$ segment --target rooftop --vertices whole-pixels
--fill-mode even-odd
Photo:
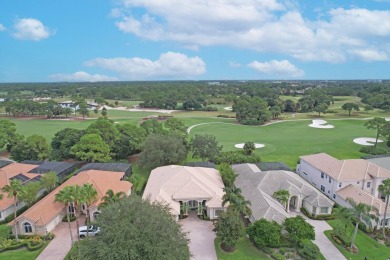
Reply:
[[[302,156],[300,158],[326,174],[339,181],[344,181],[363,180],[377,178],[390,178],[390,170],[385,169],[367,160],[359,159],[339,160],[325,153],[319,153],[317,154]]]

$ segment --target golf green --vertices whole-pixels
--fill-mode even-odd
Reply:
[[[263,161],[280,161],[285,163],[294,168],[300,156],[308,154],[323,152],[327,153],[339,159],[360,158],[363,154],[358,151],[363,146],[353,143],[353,139],[359,137],[375,137],[375,131],[366,129],[364,125],[365,120],[328,120],[328,124],[332,124],[336,128],[328,129],[323,129],[308,127],[312,120],[301,120],[297,121],[289,121],[263,126],[246,126],[235,124],[223,124],[219,123],[205,124],[194,127],[191,131],[190,137],[196,134],[214,134],[221,145],[222,143],[224,151],[237,150],[233,145],[250,141],[257,143],[265,144],[264,148],[255,149],[262,155]]]

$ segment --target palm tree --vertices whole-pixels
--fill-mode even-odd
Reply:
[[[97,192],[93,185],[89,183],[87,183],[82,186],[82,190],[83,202],[85,203],[86,207],[86,213],[87,227],[89,227],[90,223],[90,217],[89,208],[94,201],[96,201],[98,193]],[[87,239],[89,236],[89,228],[87,228]]]
[[[66,208],[67,218],[68,225],[69,231],[71,237],[71,241],[72,245],[72,247],[74,243],[71,229],[70,218],[70,212],[69,210],[72,205],[73,207],[74,200],[72,188],[72,186],[67,186],[61,190],[56,194],[55,195],[55,201],[59,202],[64,204]]]
[[[286,210],[287,212],[288,210],[287,205],[288,207],[288,201],[290,197],[290,195],[289,191],[285,190],[279,190],[275,192],[274,191],[273,197],[280,201],[284,206],[285,204]]]
[[[79,219],[81,212],[81,206],[84,202],[84,197],[82,192],[82,188],[78,185],[73,185],[75,186],[69,186],[71,187],[70,191],[73,198],[73,202],[75,207],[75,213],[77,232],[77,236],[78,242],[80,241],[79,226]]]
[[[58,181],[58,177],[56,173],[52,171],[49,172],[44,174],[43,174],[40,180],[40,182],[43,188],[48,192],[52,191],[56,186]]]
[[[241,189],[234,186],[230,187],[225,187],[223,190],[225,193],[222,198],[223,202],[222,201],[222,206],[226,205],[228,203],[233,203],[241,197],[242,197],[241,190]]]
[[[376,218],[378,211],[375,207],[362,203],[357,203],[351,198],[346,198],[347,202],[351,205],[351,208],[344,208],[340,209],[340,214],[344,215],[344,217],[351,220],[355,222],[355,227],[353,235],[351,241],[351,249],[354,245],[359,225],[361,223],[369,225],[371,225],[371,220]]]
[[[8,194],[7,197],[9,198],[13,198],[14,200],[14,222],[15,238],[18,243],[19,240],[18,235],[18,231],[16,226],[17,220],[16,222],[17,212],[17,204],[19,196],[23,193],[24,188],[21,181],[17,180],[18,179],[14,179],[10,181],[9,185],[6,185],[2,187],[2,191]]]
[[[224,189],[225,193],[221,200],[223,200],[222,205],[223,207],[226,203],[230,203],[228,209],[237,210],[240,214],[251,215],[252,213],[250,206],[251,205],[250,201],[246,200],[245,199],[241,193],[241,189],[233,186],[234,187],[225,187]]]
[[[127,195],[123,192],[120,192],[114,193],[114,191],[110,189],[106,192],[106,194],[102,199],[102,203],[100,203],[99,207],[100,209],[105,207],[120,200]]]
[[[387,179],[381,182],[383,183],[379,185],[378,190],[381,194],[385,196],[386,204],[385,208],[383,221],[382,226],[383,232],[383,236],[386,237],[385,231],[385,227],[387,212],[388,207],[389,203],[390,193],[390,179]]]

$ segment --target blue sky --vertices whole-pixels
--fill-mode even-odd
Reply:
[[[332,0],[322,1],[304,0],[298,1],[256,0],[41,0],[0,0],[0,82],[95,81],[118,80],[185,80],[302,79],[390,79],[390,0]]]

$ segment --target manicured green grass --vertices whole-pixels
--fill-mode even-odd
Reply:
[[[358,260],[365,259],[365,257],[370,260],[373,259],[373,260],[390,259],[390,248],[383,245],[379,243],[361,231],[359,230],[356,237],[355,244],[359,251],[356,255],[349,252],[339,245],[333,242],[330,236],[330,231],[325,231],[325,235],[331,240],[340,251],[347,259],[354,259]],[[351,224],[347,229],[347,234],[352,234],[354,228]],[[335,227],[337,220],[331,220],[327,222],[333,227]]]
[[[332,129],[324,129],[312,128],[308,126],[312,121],[303,120],[299,121],[287,122],[278,123],[266,126],[244,126],[236,124],[222,124],[218,123],[198,126],[191,130],[190,137],[196,134],[214,134],[221,145],[222,143],[224,151],[236,150],[234,144],[250,141],[257,143],[262,143],[267,145],[263,148],[255,150],[262,155],[263,161],[281,161],[294,168],[300,156],[303,155],[324,152],[329,154],[339,159],[358,158],[364,155],[358,151],[363,146],[353,143],[353,139],[359,137],[375,137],[375,131],[366,129],[362,120],[329,120],[328,123],[336,127]]]
[[[219,241],[216,239],[214,242],[215,247],[217,255],[218,260],[241,260],[262,259],[270,259],[267,255],[260,251],[255,247],[254,247],[247,237],[242,237],[238,242],[237,246],[235,251],[231,253],[226,253],[220,248]]]
[[[45,248],[48,244],[47,242],[41,249],[34,251],[30,251],[26,248],[19,249],[17,250],[13,250],[7,251],[0,253],[0,259],[19,260],[29,260],[36,259],[39,255]]]

